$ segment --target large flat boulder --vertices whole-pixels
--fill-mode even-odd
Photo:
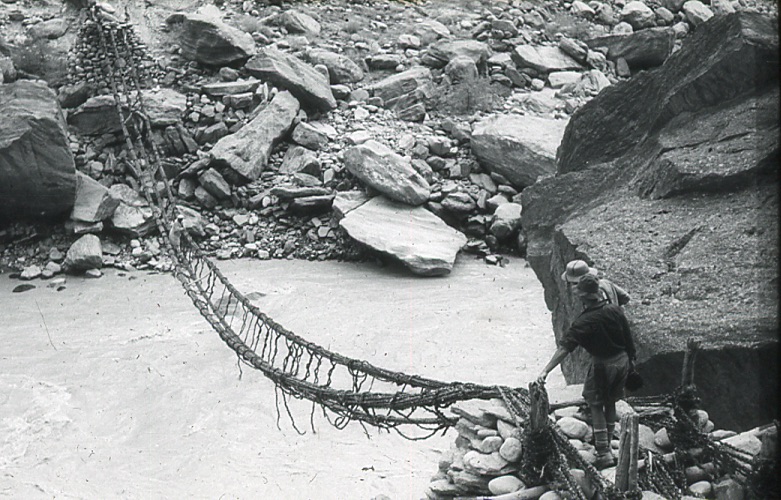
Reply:
[[[441,219],[422,207],[411,207],[388,199],[382,196],[378,196],[348,212],[344,218],[340,220],[340,224],[352,238],[374,249],[397,258],[414,273],[423,276],[439,276],[449,274],[453,267],[457,253],[466,242],[466,237],[462,234],[444,223]]]
[[[353,147],[344,152],[344,162],[347,169],[365,184],[394,200],[411,205],[420,205],[428,201],[430,194],[430,187],[428,183],[413,167],[409,158],[400,156],[384,145],[374,140],[370,140],[362,144]]]
[[[219,168],[226,167],[229,171],[226,176],[233,184],[256,180],[265,168],[273,146],[289,131],[300,108],[298,100],[286,91],[277,94],[264,110],[237,132],[222,138],[215,144],[211,151],[212,157]]]
[[[614,61],[623,58],[632,69],[647,69],[661,65],[672,53],[675,42],[675,34],[671,28],[650,28],[627,34],[620,34],[606,35],[588,39],[585,42],[591,50],[607,49],[607,58]]]
[[[625,307],[636,337],[641,371],[646,377],[642,394],[670,393],[680,382],[680,367],[688,338],[700,340],[704,346],[697,358],[695,380],[704,406],[718,427],[742,429],[778,418],[778,386],[767,383],[766,374],[778,371],[778,190],[779,122],[778,39],[774,24],[759,14],[737,13],[703,23],[661,67],[607,88],[573,115],[559,149],[558,174],[522,191],[522,226],[528,241],[527,259],[544,285],[546,303],[552,311],[554,332],[559,338],[581,309],[559,277],[569,259],[584,259],[627,290],[634,299]],[[587,365],[577,353],[563,363],[564,375],[571,384],[584,379]]]
[[[195,13],[176,13],[168,17],[166,22],[174,31],[184,57],[208,66],[222,66],[246,60],[256,53],[255,42],[250,35],[238,29],[225,24],[214,11],[210,8],[207,14]]]
[[[56,216],[68,212],[73,206],[76,190],[76,180],[74,159],[70,150],[65,121],[56,96],[43,82],[26,80],[0,86],[0,160],[0,218],[21,217]]]
[[[272,48],[265,48],[260,50],[258,54],[245,63],[245,69],[251,74],[263,80],[269,81],[289,91],[304,105],[322,111],[328,111],[336,107],[336,102],[327,79],[310,65],[293,56]]]
[[[566,121],[528,115],[511,115],[495,114],[477,123],[473,130],[470,143],[472,151],[480,163],[489,170],[502,175],[518,188],[532,185],[541,177],[554,174],[556,170],[555,155],[566,126]]]

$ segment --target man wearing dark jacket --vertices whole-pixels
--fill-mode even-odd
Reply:
[[[584,310],[568,329],[551,359],[538,377],[538,382],[543,383],[550,371],[560,364],[567,355],[579,346],[585,349],[591,356],[591,362],[583,390],[583,396],[590,407],[594,432],[595,447],[597,451],[597,461],[594,466],[601,469],[614,464],[614,460],[610,450],[610,439],[615,428],[616,416],[615,402],[623,397],[624,386],[630,367],[636,357],[635,348],[628,322],[620,306],[609,303],[602,292],[598,279],[589,273],[580,278],[574,291],[583,304]]]

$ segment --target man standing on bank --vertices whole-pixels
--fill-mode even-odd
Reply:
[[[595,447],[597,451],[597,460],[594,466],[600,469],[613,465],[615,461],[610,450],[610,440],[613,434],[617,417],[615,403],[624,396],[624,387],[631,363],[634,363],[636,355],[634,343],[627,319],[619,305],[608,303],[600,288],[599,280],[593,274],[584,274],[575,286],[575,293],[583,304],[584,310],[567,330],[556,351],[537,379],[540,384],[544,383],[548,374],[566,358],[569,353],[579,346],[585,349],[591,357],[591,361],[582,394],[590,408],[594,432]]]

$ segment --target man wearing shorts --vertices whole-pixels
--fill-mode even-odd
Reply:
[[[636,356],[634,343],[627,320],[620,306],[609,303],[601,291],[598,278],[589,273],[580,278],[575,288],[575,293],[583,304],[584,310],[568,329],[551,359],[538,377],[538,382],[543,383],[550,372],[571,352],[579,346],[585,349],[591,356],[591,362],[583,390],[583,396],[590,407],[594,432],[595,447],[597,451],[597,460],[594,465],[599,469],[614,465],[614,459],[610,451],[610,439],[613,433],[617,416],[615,402],[623,397],[624,386],[629,370],[629,364],[634,362]]]

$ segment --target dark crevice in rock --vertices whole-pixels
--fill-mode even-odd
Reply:
[[[702,401],[702,408],[708,411],[717,427],[743,431],[779,418],[779,395],[778,391],[779,369],[778,342],[768,342],[760,344],[746,346],[739,345],[716,349],[703,349],[698,352],[695,364],[695,383]],[[636,395],[652,395],[672,392],[681,382],[681,371],[685,350],[679,350],[655,356],[639,365],[638,369],[644,377],[645,385]]]

